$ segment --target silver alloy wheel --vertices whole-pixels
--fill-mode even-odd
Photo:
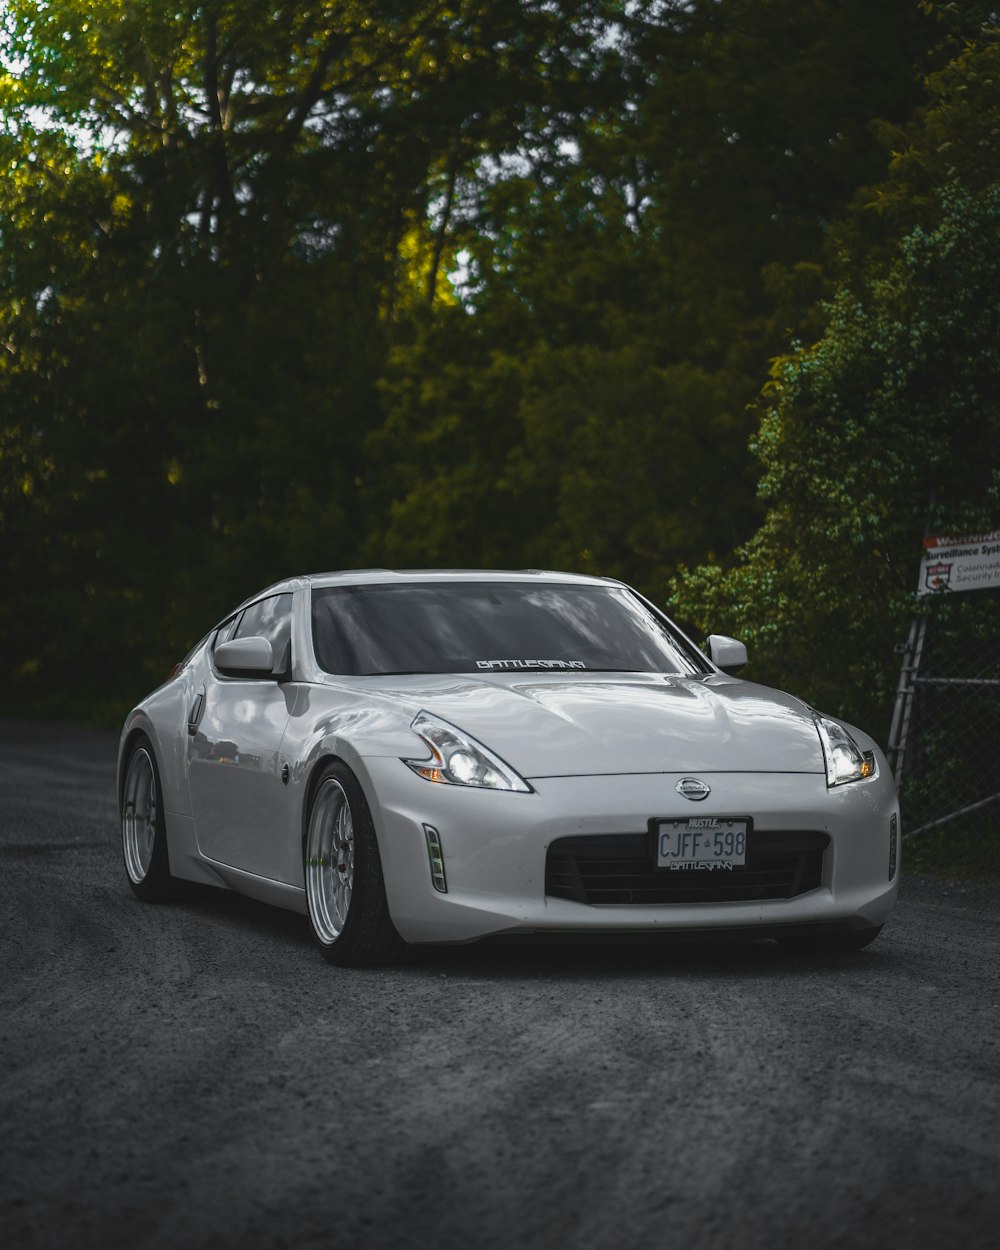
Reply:
[[[123,793],[122,830],[125,866],[130,879],[140,885],[148,873],[152,860],[156,834],[157,801],[155,772],[149,752],[141,746],[134,750],[129,762]]]
[[[324,945],[330,945],[339,938],[347,921],[353,891],[355,867],[355,846],[353,817],[346,791],[336,778],[330,777],[321,783],[312,808],[306,844],[306,889],[309,912],[317,936]]]

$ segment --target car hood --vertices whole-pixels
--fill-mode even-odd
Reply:
[[[825,765],[813,716],[801,701],[778,691],[723,675],[693,678],[640,674],[590,674],[431,676],[363,678],[366,689],[415,713],[423,708],[471,734],[527,778],[595,774],[736,771],[763,772],[824,772]]]

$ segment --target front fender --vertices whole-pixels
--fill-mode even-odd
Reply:
[[[175,679],[155,692],[130,712],[126,719],[120,736],[117,765],[118,797],[120,803],[127,752],[137,733],[142,733],[149,739],[156,757],[165,812],[188,816],[192,814],[187,755],[187,713],[193,696],[190,677],[180,673]]]

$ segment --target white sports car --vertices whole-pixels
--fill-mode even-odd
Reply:
[[[859,730],[820,714],[795,697],[732,676],[747,660],[743,644],[714,634],[703,653],[646,599],[619,581],[549,572],[369,571],[294,578],[270,587],[241,605],[199,643],[165,683],[129,713],[120,739],[118,781],[125,866],[134,894],[150,902],[174,895],[181,881],[212,883],[307,915],[318,946],[333,964],[389,963],[410,943],[464,942],[496,936],[653,933],[759,935],[820,949],[858,950],[876,938],[896,899],[899,864],[899,810],[892,777],[877,744]]]

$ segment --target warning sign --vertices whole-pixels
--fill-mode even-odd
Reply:
[[[989,533],[959,537],[931,536],[924,539],[924,550],[918,586],[918,595],[986,589],[1000,586],[1000,529]]]

